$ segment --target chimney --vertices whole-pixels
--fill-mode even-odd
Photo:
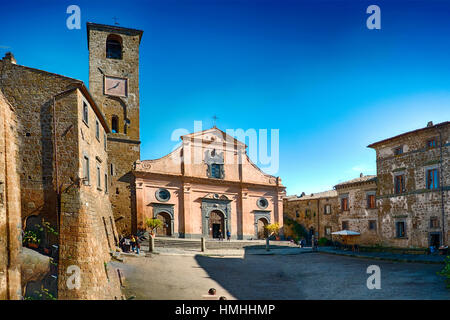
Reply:
[[[427,124],[427,127],[432,127],[433,126],[433,122],[431,121],[430,120]]]
[[[13,54],[10,52],[6,52],[5,57],[3,59],[4,61],[8,61],[13,64],[17,64],[16,59],[15,59]]]
[[[364,176],[363,173],[360,173],[360,178],[362,178]]]
[[[305,192],[302,192],[300,197],[301,197],[305,196]]]

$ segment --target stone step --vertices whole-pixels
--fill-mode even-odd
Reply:
[[[237,240],[227,241],[225,240],[221,241],[209,239],[205,241],[207,249],[239,249],[250,248],[254,249],[261,248],[265,248],[265,240]],[[160,238],[156,237],[155,240],[155,247],[170,248],[198,249],[201,247],[201,240],[197,239],[164,238]],[[288,241],[270,241],[270,248],[285,247],[297,247],[297,246]],[[143,243],[144,246],[148,245],[148,243]]]

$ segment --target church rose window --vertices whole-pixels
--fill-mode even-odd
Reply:
[[[165,202],[169,200],[170,198],[170,193],[167,189],[161,188],[156,191],[155,195],[158,201],[163,202]]]
[[[257,201],[257,205],[260,209],[264,209],[268,207],[269,203],[268,203],[267,199],[260,197]]]

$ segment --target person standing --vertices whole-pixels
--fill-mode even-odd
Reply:
[[[227,241],[230,241],[231,235],[230,231],[228,229],[226,234],[227,236]]]
[[[130,240],[132,252],[135,252],[136,246],[136,240],[134,236],[135,235],[131,235],[131,239]]]
[[[140,252],[140,240],[138,236],[135,236],[135,242],[136,250],[136,254],[138,254],[139,256]]]

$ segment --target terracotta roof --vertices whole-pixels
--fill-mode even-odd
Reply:
[[[396,136],[385,139],[371,144],[366,147],[373,148],[382,143],[383,143],[400,138],[407,135],[424,131],[432,129],[435,129],[439,127],[445,126],[450,124],[449,120],[444,122],[433,125],[418,129],[403,133]]]
[[[288,200],[286,201],[308,200],[318,199],[323,198],[327,198],[336,197],[337,195],[337,191],[335,190],[330,190],[322,192],[314,193],[313,193],[309,195],[300,196],[294,195],[288,196],[284,198]]]
[[[335,185],[335,188],[337,188],[354,184],[363,183],[369,182],[376,181],[377,177],[376,175],[366,175],[368,176],[364,176],[349,180]]]

